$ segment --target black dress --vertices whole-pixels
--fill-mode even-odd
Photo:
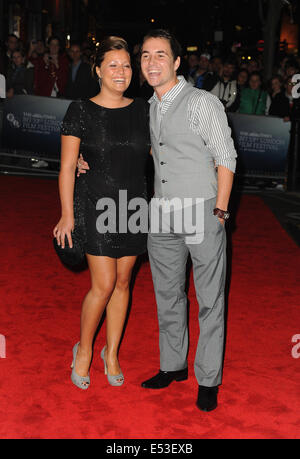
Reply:
[[[84,159],[89,165],[89,170],[77,178],[75,183],[74,202],[75,231],[79,232],[83,238],[86,254],[116,258],[138,255],[146,251],[147,231],[141,221],[143,218],[135,218],[131,220],[136,223],[133,230],[128,223],[131,216],[137,215],[142,206],[133,205],[132,210],[128,210],[129,201],[135,198],[141,198],[137,200],[147,205],[147,194],[146,167],[150,149],[149,122],[148,103],[137,97],[127,107],[111,109],[103,107],[89,100],[72,102],[69,107],[63,121],[61,133],[65,135],[72,135],[81,139],[80,150]],[[146,211],[144,206],[143,217]]]

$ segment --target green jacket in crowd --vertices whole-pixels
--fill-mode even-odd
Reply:
[[[261,89],[244,88],[241,93],[241,97],[240,104],[238,112],[241,113],[248,114],[265,115],[266,110],[267,98],[267,92]]]

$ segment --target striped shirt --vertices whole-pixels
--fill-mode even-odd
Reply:
[[[234,146],[229,126],[223,105],[217,97],[204,90],[196,89],[193,93],[187,108],[188,113],[189,127],[195,134],[200,136],[203,140],[213,156],[216,166],[223,166],[234,172],[236,167],[236,159],[237,155]],[[187,83],[183,76],[178,76],[178,83],[172,87],[169,91],[162,96],[160,101],[155,92],[149,100],[150,105],[155,103],[159,122],[160,122],[172,103]]]

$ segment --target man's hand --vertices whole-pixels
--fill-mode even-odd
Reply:
[[[78,177],[83,173],[85,174],[87,169],[88,170],[89,170],[89,166],[87,162],[85,162],[82,156],[82,154],[80,154],[77,163],[77,169],[78,169],[77,173],[77,177]]]

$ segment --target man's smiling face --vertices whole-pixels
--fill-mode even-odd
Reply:
[[[148,83],[161,95],[162,95],[172,88],[177,81],[176,71],[180,64],[180,60],[179,56],[174,62],[174,59],[170,44],[168,40],[164,38],[147,38],[142,47],[141,58],[141,69]]]

